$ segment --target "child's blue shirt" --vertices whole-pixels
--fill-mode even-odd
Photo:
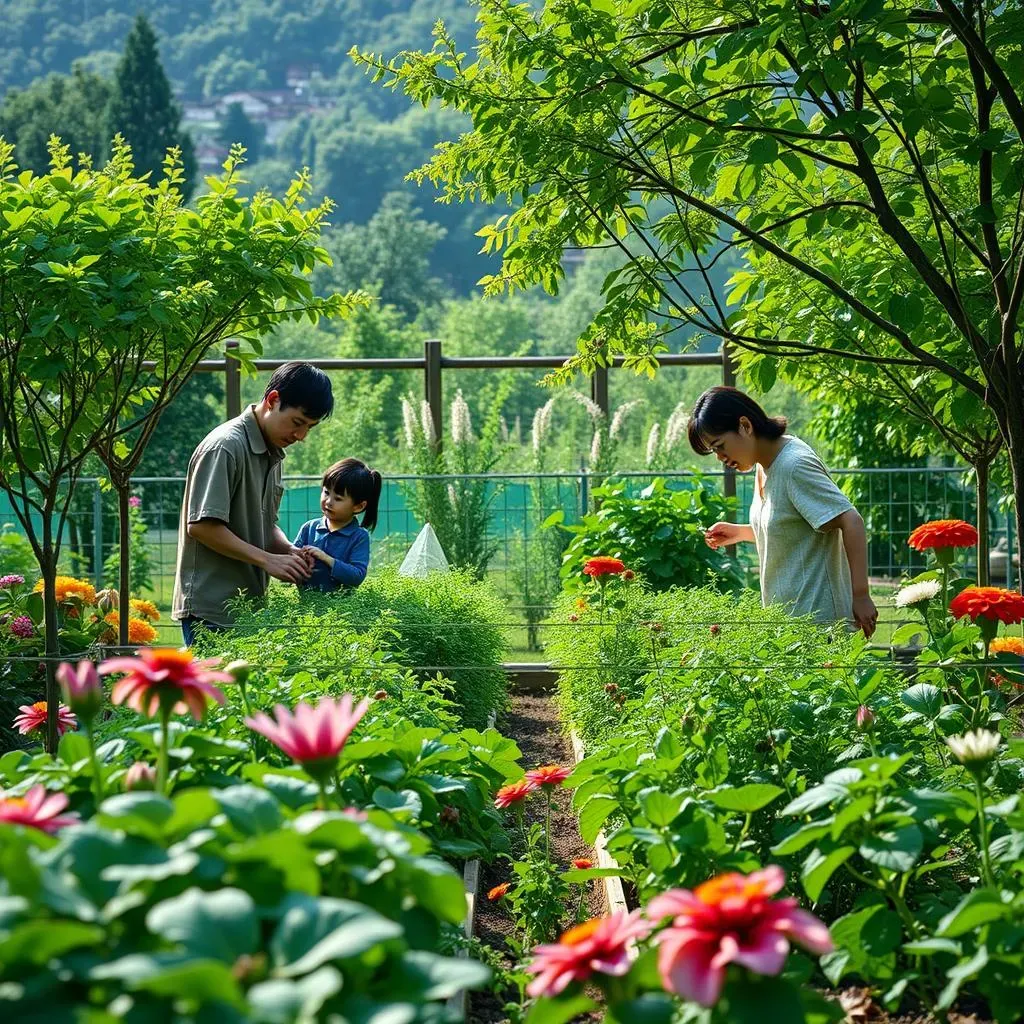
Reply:
[[[317,559],[310,578],[299,585],[304,589],[316,589],[322,591],[332,591],[344,586],[356,587],[362,583],[367,574],[370,558],[370,534],[353,519],[345,527],[331,531],[325,517],[304,522],[294,543],[299,548],[309,545],[319,548],[335,560],[332,569]]]

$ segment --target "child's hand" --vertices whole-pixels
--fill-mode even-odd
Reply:
[[[302,550],[305,554],[309,555],[326,564],[328,564],[332,561],[328,555],[323,550],[311,545],[307,545]]]

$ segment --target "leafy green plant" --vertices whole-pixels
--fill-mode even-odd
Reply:
[[[0,575],[19,575],[32,585],[39,576],[38,563],[29,541],[13,528],[13,524],[5,523],[0,530]]]
[[[136,495],[128,498],[129,568],[129,587],[132,595],[140,598],[144,592],[152,591],[153,558],[147,540],[148,529],[141,508],[141,500]],[[106,587],[118,588],[120,581],[120,547],[113,549],[104,562],[103,570]]]
[[[677,490],[669,488],[659,477],[633,497],[624,482],[612,482],[592,491],[597,511],[585,515],[578,523],[565,523],[564,512],[554,512],[545,525],[568,531],[573,537],[563,556],[561,575],[568,589],[580,586],[582,566],[586,559],[600,554],[619,558],[655,588],[713,585],[725,590],[738,589],[745,579],[740,563],[731,553],[713,551],[703,542],[706,528],[734,511],[734,502],[705,487],[699,478]]]

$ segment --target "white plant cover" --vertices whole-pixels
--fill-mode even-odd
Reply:
[[[426,578],[431,571],[449,571],[449,565],[442,548],[431,525],[427,523],[423,527],[410,548],[399,569],[399,575],[417,578]]]

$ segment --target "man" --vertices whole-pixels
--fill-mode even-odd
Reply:
[[[261,402],[244,410],[240,416],[214,429],[196,448],[189,463],[179,526],[177,563],[171,617],[181,623],[185,644],[192,646],[197,623],[216,630],[230,627],[233,621],[225,602],[241,593],[246,597],[262,598],[272,577],[294,584],[306,579],[312,571],[312,558],[293,546],[276,522],[283,490],[282,467],[285,447],[305,439],[310,429],[332,413],[334,396],[326,373],[303,363],[291,362],[274,372]]]

